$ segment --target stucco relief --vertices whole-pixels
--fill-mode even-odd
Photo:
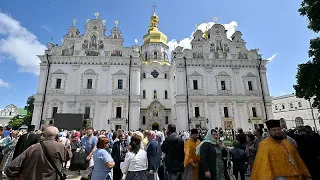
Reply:
[[[190,100],[189,105],[189,107],[190,117],[194,117],[194,107],[199,107],[200,109],[200,117],[206,117],[205,110],[205,104],[204,99],[201,99],[197,100]]]
[[[189,95],[204,95],[204,76],[195,71],[196,72],[194,72],[190,75],[188,76],[188,80],[187,84],[188,92]],[[193,89],[191,86],[191,84],[193,80],[198,80],[198,89]]]
[[[58,113],[63,113],[63,101],[57,99],[53,99],[55,100],[52,100],[46,103],[45,108],[46,119],[47,118],[52,118],[52,108],[54,107],[58,107]]]
[[[117,117],[115,115],[115,111],[116,107],[122,107],[123,118],[126,118],[127,116],[127,105],[128,99],[114,98],[113,97],[112,102],[111,117],[113,118]]]
[[[261,94],[261,88],[259,84],[260,82],[257,76],[256,76],[250,72],[245,76],[242,76],[244,88],[245,90],[245,95],[248,96],[260,96]],[[249,90],[248,83],[248,81],[251,81],[252,83],[252,90]]]
[[[68,74],[64,72],[60,69],[59,69],[49,75],[48,88],[48,94],[55,94],[60,95],[65,93],[67,81]],[[55,84],[52,83],[54,83],[56,79],[61,79],[61,85],[59,89],[56,89]]]
[[[147,109],[143,114],[146,118],[146,124],[151,128],[154,123],[158,123],[160,126],[164,124],[165,124],[165,116],[171,117],[169,116],[171,111],[166,112],[166,111],[162,105],[159,101],[155,100],[149,105]]]
[[[214,76],[216,77],[216,83],[217,91],[219,96],[232,96],[232,85],[231,76],[227,73],[224,71],[220,72],[218,75]],[[225,90],[222,90],[220,83],[221,81],[225,81]]]
[[[116,73],[112,74],[112,95],[128,95],[129,81],[129,76],[121,70],[120,70]],[[118,89],[117,82],[118,84],[118,79],[122,79],[123,81],[123,85],[122,89]]]
[[[98,77],[99,76],[94,70],[90,69],[89,69],[82,73],[81,76],[81,85],[80,94],[91,95],[95,95],[97,91],[98,81],[99,80]],[[88,79],[92,79],[93,80],[92,89],[87,89],[87,81]]]

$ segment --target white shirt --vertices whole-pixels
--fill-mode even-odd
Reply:
[[[134,172],[136,171],[140,171],[147,170],[148,165],[147,152],[143,150],[140,149],[137,154],[135,154],[132,152],[128,152],[125,157],[125,160],[122,165],[121,169],[123,174],[127,174],[128,171]]]

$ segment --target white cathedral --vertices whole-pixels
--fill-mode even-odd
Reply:
[[[241,36],[241,32],[236,31],[229,40],[223,25],[215,24],[204,32],[198,30],[193,34],[192,49],[184,49],[178,46],[171,52],[171,59],[168,59],[168,53],[167,36],[158,30],[159,18],[154,11],[151,17],[148,31],[143,37],[143,46],[136,44],[131,47],[123,47],[124,40],[116,22],[109,35],[106,34],[105,20],[101,20],[96,13],[96,19],[87,20],[84,34],[80,34],[79,30],[74,26],[69,27],[68,32],[64,37],[62,46],[49,43],[44,55],[39,55],[40,61],[40,73],[37,91],[35,95],[34,110],[32,122],[38,129],[41,125],[52,123],[55,113],[66,113],[83,114],[88,123],[96,129],[122,129],[126,130],[149,129],[162,129],[171,123],[176,125],[178,130],[187,130],[193,128],[210,128],[221,127],[225,129],[231,129],[242,128],[246,130],[262,127],[265,120],[272,118],[272,107],[266,75],[266,67],[267,60],[263,60],[257,49],[247,50],[246,43]]]

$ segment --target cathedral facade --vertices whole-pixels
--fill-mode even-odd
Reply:
[[[84,114],[84,118],[96,129],[124,129],[128,130],[145,129],[162,129],[171,123],[176,125],[178,130],[187,130],[193,128],[210,128],[221,127],[225,129],[233,129],[237,128],[252,129],[263,126],[264,120],[272,118],[272,107],[266,75],[266,66],[267,60],[263,60],[257,49],[247,50],[245,43],[241,36],[241,32],[237,31],[233,34],[232,39],[228,39],[223,25],[215,24],[205,32],[198,30],[193,34],[192,49],[184,49],[178,46],[171,53],[170,60],[168,54],[167,36],[158,30],[159,18],[154,11],[151,17],[148,32],[143,37],[143,45],[139,47],[138,43],[130,47],[123,47],[124,40],[116,22],[109,35],[106,35],[105,21],[98,18],[87,21],[84,34],[80,35],[79,31],[75,26],[71,26],[64,38],[62,46],[49,43],[44,55],[39,55],[40,61],[40,73],[37,92],[35,96],[33,119],[31,123],[38,127],[53,122],[55,113],[65,113]]]

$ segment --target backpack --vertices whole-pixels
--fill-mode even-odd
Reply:
[[[85,148],[83,147],[79,147],[81,148],[77,148],[75,152],[74,152],[72,157],[71,162],[75,164],[86,164],[86,157]]]
[[[71,150],[75,150],[81,146],[81,142],[79,138],[77,141],[73,141],[71,144]]]

